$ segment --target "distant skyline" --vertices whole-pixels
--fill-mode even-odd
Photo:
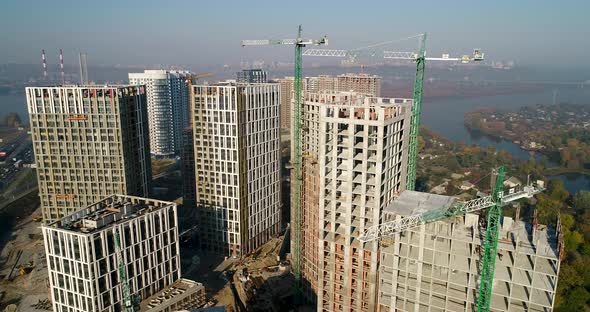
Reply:
[[[590,10],[590,1],[579,0],[565,1],[417,1],[413,2],[389,1],[202,1],[118,1],[108,0],[87,2],[58,0],[53,1],[3,0],[0,12],[0,64],[11,63],[31,64],[40,62],[40,49],[46,49],[49,63],[56,63],[59,48],[63,48],[65,63],[76,64],[79,51],[88,53],[89,65],[138,64],[187,64],[199,66],[229,64],[255,60],[292,62],[292,49],[288,47],[240,47],[241,39],[295,38],[297,24],[303,24],[305,37],[317,38],[328,34],[331,48],[357,48],[375,43],[403,38],[423,32],[428,32],[428,51],[432,55],[448,52],[455,54],[469,53],[474,48],[481,48],[491,60],[513,60],[520,64],[545,64],[549,66],[590,66],[590,23],[586,15]],[[416,47],[418,42],[400,43],[399,50],[406,50]]]

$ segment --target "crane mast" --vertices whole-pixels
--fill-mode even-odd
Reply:
[[[410,136],[408,156],[407,178],[406,183],[406,190],[415,190],[416,176],[416,168],[418,148],[418,141],[420,122],[423,93],[423,85],[425,65],[425,55],[426,33],[423,33],[421,40],[421,44],[418,56],[416,60],[416,71],[413,94],[413,100],[411,121],[410,128]]]
[[[118,266],[121,290],[124,307],[124,312],[134,312],[133,302],[128,282],[123,259],[120,237],[119,229],[117,228],[114,232],[114,236]]]
[[[467,63],[471,61],[482,61],[485,55],[478,49],[474,49],[473,55],[464,55],[461,57],[451,57],[447,54],[443,54],[442,57],[426,57],[426,41],[427,35],[424,33],[418,36],[421,38],[419,52],[413,52],[383,51],[365,48],[360,49],[348,50],[318,49],[307,49],[302,55],[310,56],[348,57],[353,60],[360,56],[381,57],[387,59],[391,59],[410,60],[416,62],[416,71],[413,89],[413,103],[411,111],[410,139],[409,143],[406,186],[407,190],[415,190],[416,178],[416,168],[418,149],[418,141],[423,93],[423,86],[425,66],[426,61],[459,61],[463,63]]]
[[[492,194],[495,204],[488,210],[487,227],[483,243],[484,249],[483,261],[480,278],[480,282],[477,303],[477,311],[489,311],[491,300],[496,258],[498,244],[500,224],[500,220],[502,216],[502,207],[501,203],[503,194],[502,190],[504,173],[504,166],[501,166],[497,174],[495,182],[495,186]]]
[[[294,174],[295,182],[293,198],[293,211],[294,220],[292,220],[293,228],[293,262],[293,271],[295,279],[295,300],[299,300],[301,277],[300,265],[301,259],[300,251],[301,233],[301,194],[302,172],[302,157],[301,134],[302,122],[301,118],[302,108],[302,47],[299,43],[295,45],[294,84],[294,136],[293,134],[295,151],[294,152]],[[299,24],[297,39],[300,41],[302,29]]]
[[[275,45],[295,45],[294,82],[294,126],[293,130],[294,144],[294,157],[293,161],[294,179],[292,209],[294,218],[291,220],[291,224],[293,243],[293,252],[292,256],[293,262],[292,266],[295,282],[294,286],[295,290],[294,295],[295,302],[299,304],[301,293],[300,247],[301,237],[301,194],[302,172],[302,151],[301,140],[302,122],[301,118],[302,112],[302,49],[307,45],[327,45],[328,41],[326,37],[316,40],[302,38],[302,28],[299,24],[297,39],[286,39],[278,40],[274,39],[266,40],[242,40],[242,46]]]

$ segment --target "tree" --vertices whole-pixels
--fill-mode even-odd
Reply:
[[[565,201],[569,196],[569,194],[565,188],[563,181],[559,179],[552,179],[549,183],[548,189],[549,191],[550,196],[553,200],[560,201]]]
[[[587,211],[582,214],[578,215],[577,222],[577,228],[583,235],[586,241],[590,242],[590,211]]]
[[[4,119],[4,124],[8,127],[12,127],[16,128],[22,126],[22,121],[19,115],[15,112],[11,112],[7,114]]]
[[[560,312],[563,311],[583,311],[586,303],[590,298],[590,294],[585,288],[581,287],[577,287],[571,291],[566,297],[563,303],[555,310]]]
[[[572,228],[575,222],[575,220],[573,216],[569,214],[562,214],[561,217],[561,223],[563,228],[565,232],[571,231]]]
[[[582,212],[590,211],[590,192],[588,191],[579,191],[574,197],[574,208]]]
[[[534,157],[531,156],[528,161],[526,167],[526,172],[529,174],[534,172],[536,164],[535,161]]]
[[[558,212],[562,204],[558,201],[553,200],[552,198],[542,193],[537,195],[537,200],[538,220],[540,224],[551,224],[555,222]]]
[[[577,251],[578,247],[582,244],[584,243],[584,239],[582,235],[577,231],[566,231],[564,237],[565,250],[567,254]]]
[[[418,151],[421,152],[424,150],[425,145],[425,141],[423,137],[424,136],[419,136],[418,139]]]

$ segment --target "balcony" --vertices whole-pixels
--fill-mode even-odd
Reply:
[[[350,141],[348,138],[344,138],[340,139],[340,136],[337,143],[338,146],[347,147],[349,147]]]

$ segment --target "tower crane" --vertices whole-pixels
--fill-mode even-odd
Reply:
[[[542,183],[535,185],[530,184],[517,192],[511,192],[505,197],[503,191],[504,165],[494,175],[494,187],[491,195],[465,202],[455,202],[449,205],[420,214],[414,215],[383,223],[374,227],[367,229],[359,239],[362,242],[367,242],[394,234],[419,225],[489,208],[486,233],[482,244],[484,248],[481,274],[477,300],[477,311],[489,311],[490,307],[499,234],[500,222],[502,215],[502,206],[507,203],[525,197],[529,198],[545,189]],[[425,64],[426,60],[439,61],[460,61],[464,63],[483,60],[484,55],[479,49],[475,49],[473,55],[465,55],[459,58],[452,58],[446,54],[439,58],[426,58],[425,53],[426,34],[422,34],[419,53],[407,52],[383,51],[379,52],[360,50],[338,50],[310,49],[305,51],[304,55],[315,56],[324,56],[347,57],[354,59],[361,55],[379,56],[390,59],[408,59],[416,62],[416,73],[414,85],[408,162],[406,190],[412,192],[415,188],[418,139],[423,91],[423,84]]]
[[[293,235],[293,270],[295,282],[295,289],[294,298],[297,303],[301,292],[300,283],[301,283],[300,258],[301,222],[301,203],[302,155],[301,138],[302,124],[301,120],[302,104],[302,49],[307,45],[328,45],[328,40],[326,36],[319,39],[306,39],[302,38],[302,28],[299,24],[297,39],[243,40],[241,43],[242,47],[247,46],[276,45],[295,45],[294,78],[294,106],[295,110],[294,123],[294,157],[293,161],[294,177],[295,181],[292,207],[294,218],[291,223],[293,229],[291,232]]]
[[[193,83],[193,81],[202,78],[209,77],[213,75],[212,73],[203,73],[199,74],[192,74],[186,77],[186,80],[188,84],[189,88],[192,89],[191,87]]]
[[[114,231],[114,237],[116,253],[116,259],[117,257],[119,275],[120,281],[121,291],[123,299],[123,308],[125,312],[135,312],[134,303],[131,295],[123,258],[120,237],[119,229],[117,227]]]
[[[367,229],[358,239],[363,243],[390,236],[420,225],[470,213],[489,208],[486,232],[482,244],[484,248],[477,302],[477,311],[489,311],[493,284],[496,257],[498,245],[500,222],[502,215],[502,207],[508,203],[523,198],[530,198],[546,189],[543,182],[530,183],[517,191],[511,190],[506,195],[502,188],[504,180],[504,166],[501,166],[494,174],[493,191],[492,195],[463,202],[454,202],[448,205],[422,213],[399,218]]]
[[[459,61],[463,63],[467,63],[473,61],[483,61],[484,55],[480,49],[474,49],[473,55],[464,55],[461,57],[451,57],[447,54],[444,54],[440,57],[426,57],[425,47],[427,35],[424,33],[418,36],[422,38],[419,52],[375,51],[367,49],[343,50],[319,49],[308,49],[302,55],[309,56],[321,56],[344,57],[355,59],[360,56],[381,57],[387,59],[410,60],[416,63],[416,72],[413,91],[413,98],[408,159],[408,165],[406,187],[407,190],[414,190],[416,179],[416,167],[418,148],[418,139],[423,92],[424,69],[426,61]]]

